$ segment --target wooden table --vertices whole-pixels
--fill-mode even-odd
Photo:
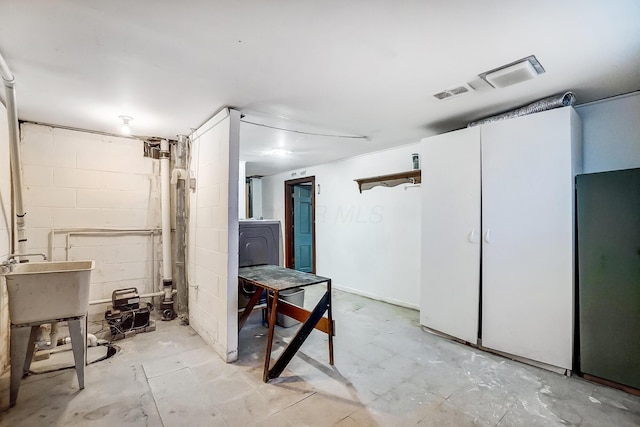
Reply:
[[[239,280],[256,286],[267,291],[267,316],[269,328],[263,375],[263,381],[266,382],[279,376],[314,328],[328,334],[329,362],[333,366],[333,339],[335,327],[332,317],[331,298],[331,279],[273,265],[261,265],[239,268]],[[271,353],[277,312],[281,313],[302,322],[302,326],[270,369]],[[280,291],[312,285],[326,283],[327,290],[311,312],[278,298]],[[257,290],[252,297],[246,307],[241,313],[238,324],[239,331],[243,326],[260,297],[263,291]],[[323,317],[326,310],[328,317]]]

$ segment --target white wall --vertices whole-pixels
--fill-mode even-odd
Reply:
[[[188,263],[189,305],[190,325],[206,342],[216,350],[225,361],[230,362],[237,360],[237,310],[238,236],[239,154],[238,149],[239,111],[224,109],[204,124],[191,135],[192,143],[191,170],[196,179],[196,191],[190,194]]]
[[[576,109],[583,122],[584,174],[605,171],[640,167],[640,91],[629,94],[576,107]]]
[[[307,168],[304,176],[315,176],[321,193],[316,195],[316,224],[317,274],[332,278],[335,287],[408,307],[418,308],[420,287],[420,188],[400,186],[392,188],[377,187],[360,194],[354,179],[406,171],[412,168],[411,154],[419,151],[419,143],[398,148]],[[280,219],[284,226],[284,180],[302,177],[301,171],[295,171],[296,175],[292,177],[292,172],[262,178],[263,217]]]
[[[419,295],[419,255],[420,215],[417,189],[398,187],[390,189],[378,187],[359,195],[352,179],[411,169],[410,154],[419,150],[417,144],[307,168],[304,176],[316,175],[316,183],[320,184],[321,192],[317,197],[317,273],[332,278],[338,287],[379,299],[417,308]],[[640,91],[576,107],[583,123],[584,173],[640,167]],[[284,180],[302,177],[299,170],[294,177],[291,172],[263,178],[263,213],[265,218],[277,218],[284,222]]]
[[[21,129],[24,195],[26,216],[27,248],[29,252],[49,252],[48,241],[52,229],[147,229],[160,227],[159,165],[157,160],[143,157],[142,143],[136,140],[63,129],[23,122]],[[49,255],[54,260],[94,259],[97,267],[92,274],[90,300],[110,298],[113,290],[135,286],[140,293],[152,292],[154,283],[159,286],[160,235],[154,239],[146,235],[70,235],[68,246],[65,232],[57,232],[53,250]],[[103,318],[106,305],[90,306],[90,316]]]
[[[0,102],[0,262],[5,261],[10,253],[10,232],[13,219],[11,215],[11,181],[9,151],[9,134],[6,108]],[[4,277],[0,277],[0,373],[4,372],[9,366],[9,332],[8,297],[6,289],[6,285]]]
[[[263,205],[262,198],[262,178],[251,178],[251,186],[252,198],[251,202],[253,211],[252,212],[252,218],[257,219],[263,218],[263,213],[262,209]]]
[[[246,161],[239,161],[238,186],[238,219],[246,219],[246,211],[247,207],[246,200]]]

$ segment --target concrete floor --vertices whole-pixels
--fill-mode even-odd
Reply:
[[[158,322],[156,331],[142,334],[116,342],[122,348],[113,358],[86,367],[86,388],[79,392],[74,370],[66,370],[31,376],[23,380],[16,407],[0,414],[1,426],[220,426],[528,426],[640,426],[640,398],[577,378],[569,378],[474,349],[422,331],[418,326],[418,312],[335,291],[334,300],[337,335],[335,339],[335,366],[329,366],[326,337],[315,330],[280,378],[267,384],[261,382],[266,333],[257,310],[240,334],[239,361],[225,365],[192,329],[176,322]],[[281,351],[281,345],[297,328],[279,328],[274,353]],[[306,306],[319,295],[319,289],[307,289]]]

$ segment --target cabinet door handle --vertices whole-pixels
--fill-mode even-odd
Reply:
[[[476,241],[476,230],[474,229],[473,228],[469,234],[468,239],[469,243],[475,243]]]
[[[484,236],[484,240],[486,243],[490,243],[490,229],[487,229],[485,232]]]

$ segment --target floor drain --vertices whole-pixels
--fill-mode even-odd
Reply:
[[[58,347],[50,353],[49,358],[32,362],[29,373],[37,375],[69,369],[75,369],[75,364],[70,344]],[[121,348],[111,343],[106,343],[96,346],[87,348],[87,365],[89,365],[106,360],[114,356]]]

